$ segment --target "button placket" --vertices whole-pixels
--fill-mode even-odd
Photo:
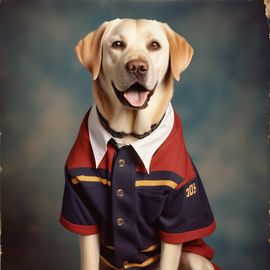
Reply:
[[[112,215],[114,225],[113,229],[114,241],[114,245],[117,251],[116,257],[118,261],[124,261],[130,258],[131,254],[137,252],[134,243],[136,240],[135,238],[133,242],[129,240],[134,236],[134,230],[135,230],[133,222],[134,211],[135,181],[135,173],[136,165],[133,159],[133,155],[131,147],[124,147],[119,149],[115,161],[113,169],[112,182]],[[131,250],[135,250],[131,253],[130,252]]]

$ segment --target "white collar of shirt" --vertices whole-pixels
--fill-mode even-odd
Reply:
[[[146,137],[142,139],[137,140],[130,144],[136,152],[140,158],[149,174],[150,164],[153,156],[156,151],[167,138],[172,130],[174,123],[174,115],[173,108],[170,102],[164,116],[160,124],[151,134]],[[89,116],[88,123],[89,133],[90,139],[95,161],[96,167],[99,165],[107,150],[107,144],[109,140],[113,138],[121,146],[121,140],[112,137],[112,136],[108,131],[104,129],[99,120],[96,108],[96,104],[93,104]]]

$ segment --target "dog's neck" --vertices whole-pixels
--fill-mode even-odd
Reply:
[[[134,133],[136,132],[127,133],[123,131],[116,131],[111,128],[109,123],[103,116],[96,107],[99,120],[105,130],[109,132],[112,136],[112,137],[121,139],[129,137],[134,137],[136,141],[136,139],[142,139],[146,137],[152,133],[152,132],[158,128],[163,119],[165,114],[162,116],[161,120],[157,123],[152,125],[150,130],[147,131],[142,134]]]
[[[102,117],[101,122],[106,129],[115,137],[122,137],[123,141],[131,142],[148,135],[157,127],[165,113],[173,93],[173,81],[171,77],[168,81],[165,80],[162,85],[159,85],[161,91],[156,91],[149,101],[147,108],[139,110],[132,110],[123,106],[122,104],[116,105],[120,103],[117,98],[112,95],[110,97],[107,92],[102,89],[98,80],[93,81],[93,96],[99,112]]]

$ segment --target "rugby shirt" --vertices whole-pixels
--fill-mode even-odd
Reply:
[[[69,230],[80,235],[87,235],[100,233],[101,243],[100,256],[102,265],[110,269],[142,269],[149,270],[153,269],[158,265],[160,257],[160,244],[161,240],[168,243],[177,244],[183,243],[183,251],[196,253],[211,260],[214,254],[212,249],[201,238],[210,235],[215,229],[215,223],[211,209],[199,175],[185,147],[181,118],[173,111],[173,125],[161,144],[156,150],[147,166],[142,160],[132,144],[119,148],[113,140],[108,140],[106,150],[98,165],[94,154],[88,123],[89,115],[96,107],[92,107],[87,113],[81,125],[78,136],[72,148],[65,165],[65,185],[62,209],[60,220],[61,224]],[[160,125],[164,125],[164,118]]]

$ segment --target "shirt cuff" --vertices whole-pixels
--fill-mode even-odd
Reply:
[[[81,235],[90,235],[97,234],[99,230],[97,225],[80,225],[72,223],[67,220],[61,215],[59,221],[66,229],[74,233]]]
[[[160,237],[162,241],[167,243],[174,244],[179,244],[187,242],[201,238],[205,237],[209,235],[216,229],[216,225],[214,221],[213,223],[206,227],[199,229],[185,232],[179,233],[169,233],[162,231],[160,231]]]

